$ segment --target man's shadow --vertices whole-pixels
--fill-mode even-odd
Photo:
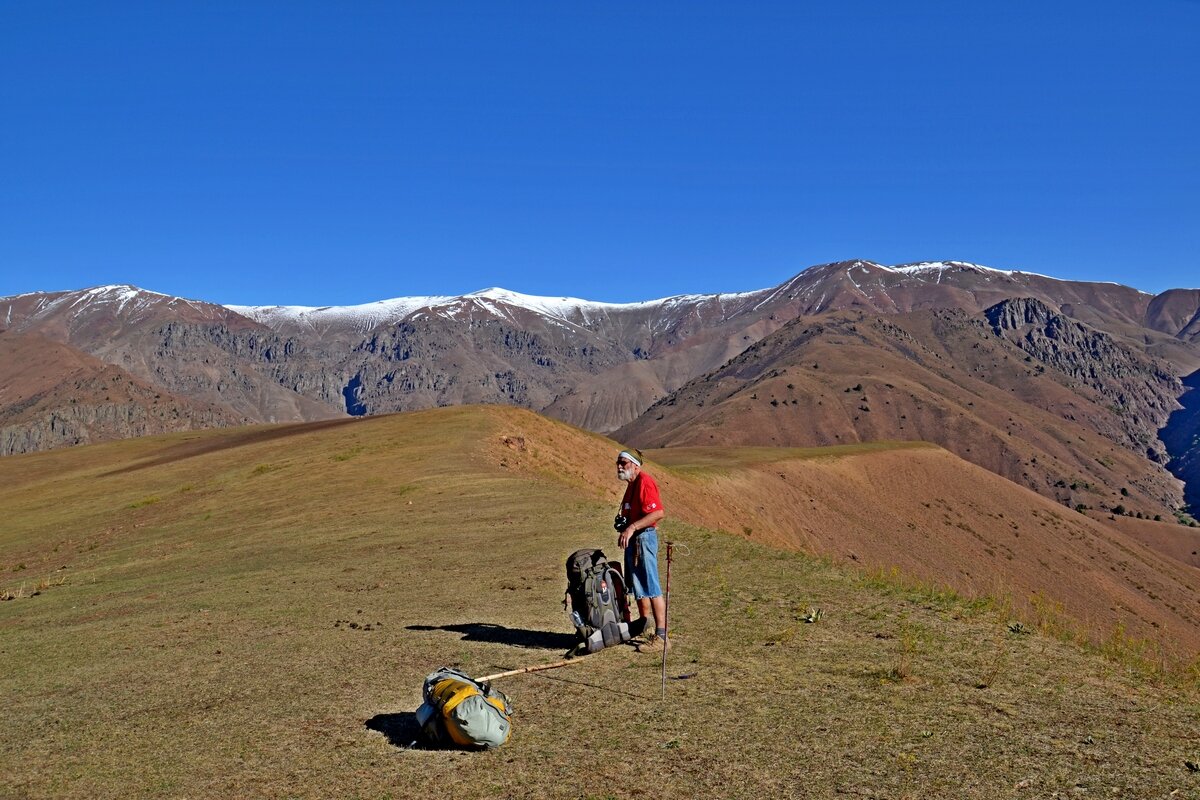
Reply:
[[[475,622],[440,626],[420,625],[405,626],[407,630],[420,631],[444,630],[463,634],[462,639],[466,641],[478,641],[503,644],[530,649],[565,650],[572,648],[577,644],[576,634],[551,632],[507,627],[490,623]]]
[[[365,722],[365,728],[384,734],[390,744],[396,747],[404,749],[421,749],[421,730],[414,712],[403,712],[388,714],[378,714]]]

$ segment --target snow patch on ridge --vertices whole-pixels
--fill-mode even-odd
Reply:
[[[932,261],[892,266],[882,266],[886,270],[907,275],[922,276],[930,274],[936,274],[940,277],[944,272],[953,270],[975,272],[986,276],[993,274],[1009,277],[1016,275],[1025,275],[1055,279],[1050,276],[1043,275],[1027,271],[998,269],[968,262],[956,261]]]
[[[609,303],[570,297],[552,297],[529,295],[497,287],[493,287],[459,296],[425,296],[403,297],[357,305],[313,307],[307,306],[259,306],[225,305],[232,311],[274,328],[287,323],[319,327],[344,325],[366,330],[385,324],[395,324],[409,317],[438,316],[449,319],[460,319],[470,315],[472,308],[515,322],[513,308],[534,313],[564,327],[578,328],[610,313],[660,308],[664,310],[708,300],[715,300],[723,310],[726,303],[752,297],[766,291],[706,295],[692,294],[628,303]]]
[[[158,306],[175,307],[185,304],[210,319],[220,307],[139,288],[128,284],[119,284],[94,287],[81,290],[49,293],[33,292],[0,299],[9,303],[6,325],[11,323],[13,301],[26,297],[37,297],[31,313],[26,316],[30,320],[42,319],[61,310],[73,314],[107,312],[128,322],[135,322],[145,318]]]

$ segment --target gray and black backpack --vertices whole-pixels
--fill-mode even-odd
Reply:
[[[625,583],[618,565],[608,561],[600,549],[586,548],[575,552],[566,560],[567,586],[564,603],[575,627],[581,644],[589,654],[604,648],[630,640],[630,611]]]

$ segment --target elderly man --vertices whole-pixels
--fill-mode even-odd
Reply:
[[[671,645],[667,642],[665,602],[659,580],[657,558],[658,537],[655,526],[665,515],[657,485],[653,477],[642,469],[642,460],[639,453],[623,450],[617,455],[617,478],[627,483],[617,519],[618,545],[624,549],[625,572],[628,583],[632,586],[639,611],[639,619],[633,627],[646,631],[652,613],[654,624],[653,633],[646,634],[636,648],[638,652],[661,653]]]

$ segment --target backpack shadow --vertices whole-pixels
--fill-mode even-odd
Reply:
[[[378,714],[364,723],[366,728],[384,734],[390,744],[400,749],[423,749],[421,742],[421,729],[414,711],[388,714]]]
[[[408,625],[405,630],[422,631],[441,630],[463,634],[462,641],[497,643],[529,649],[564,650],[574,647],[578,641],[575,633],[562,633],[507,627],[491,623],[476,622],[441,626],[421,625]]]

